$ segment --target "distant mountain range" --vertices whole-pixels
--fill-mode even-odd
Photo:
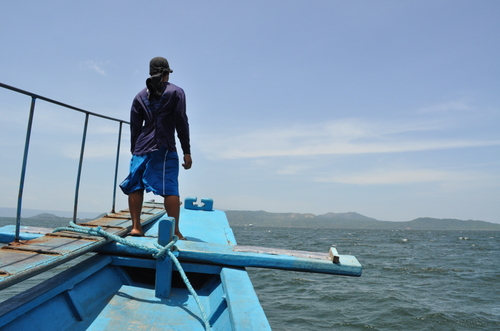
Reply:
[[[329,213],[321,215],[293,213],[273,213],[262,211],[225,211],[231,226],[264,226],[287,227],[305,227],[328,228],[369,229],[389,229],[393,230],[400,229],[429,230],[500,230],[500,224],[493,223],[475,220],[439,219],[426,217],[420,218],[405,222],[396,222],[382,221],[353,212],[343,213]]]
[[[72,220],[72,217],[62,217],[49,213],[43,213],[29,217],[21,217],[21,225],[24,226],[51,228],[61,227],[68,226],[70,221]],[[6,225],[12,225],[16,224],[16,217],[0,217],[0,227]],[[77,219],[77,223],[82,223],[90,221],[95,218],[87,219]]]
[[[27,217],[25,218],[36,216],[42,214],[51,214],[60,217],[73,218],[73,211],[64,211],[50,210],[28,209],[22,209],[22,218]],[[17,213],[17,209],[10,207],[0,207],[0,217],[16,217]],[[86,212],[78,211],[78,217],[82,219],[93,219],[97,217],[100,213],[92,212]]]
[[[382,221],[353,212],[343,213],[329,213],[321,215],[316,215],[309,213],[274,213],[262,211],[239,211],[229,210],[225,212],[231,226],[256,226],[279,227],[303,227],[326,228],[363,229],[378,229],[399,230],[403,229],[426,230],[500,230],[500,224],[493,223],[475,220],[439,219],[426,217],[420,218],[405,222],[398,222]],[[62,217],[49,213],[42,213],[29,217],[23,217],[21,224],[27,226],[32,226],[53,228],[68,225],[71,217]],[[15,224],[15,217],[0,217],[0,226],[11,224]],[[85,222],[91,219],[83,219],[76,222]]]

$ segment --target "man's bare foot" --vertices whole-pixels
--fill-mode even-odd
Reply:
[[[180,232],[176,232],[175,234],[179,239],[180,240],[187,240]]]
[[[132,229],[129,234],[131,236],[140,237],[144,236],[144,234],[142,230],[134,229]]]

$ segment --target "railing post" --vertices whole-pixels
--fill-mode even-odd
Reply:
[[[87,131],[89,115],[89,113],[86,113],[84,128],[82,139],[81,149],[78,169],[76,186],[75,193],[74,209],[73,218],[73,222],[76,223],[77,215],[78,200],[80,183],[81,174],[83,161],[85,146]]]
[[[116,192],[117,188],[117,178],[119,162],[120,148],[121,143],[122,127],[123,122],[121,120],[119,123],[119,130],[117,147],[116,160],[115,168],[114,181],[113,189],[112,208],[111,213],[115,213]]]
[[[28,154],[31,134],[36,100],[36,96],[32,96],[32,98],[27,129],[26,136],[24,152],[21,174],[19,190],[18,197],[17,209],[16,222],[15,241],[18,242],[19,240],[21,218],[22,202],[24,186],[25,175],[26,171]]]

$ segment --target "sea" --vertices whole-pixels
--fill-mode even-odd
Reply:
[[[273,330],[398,330],[500,330],[500,231],[442,231],[325,229],[303,228],[247,227],[233,227],[238,244],[322,252],[328,252],[330,246],[335,246],[340,254],[354,255],[364,267],[361,278],[266,269],[248,268],[250,277]]]
[[[362,277],[348,277],[344,276],[252,268],[247,269],[259,299],[274,331],[315,330],[484,330],[500,330],[500,231],[431,231],[409,230],[375,230],[257,227],[234,226],[233,231],[239,244],[321,252],[327,253],[331,246],[335,246],[340,255],[354,255],[363,266]],[[22,289],[13,287],[3,291],[2,301]],[[36,277],[26,283],[36,282]]]

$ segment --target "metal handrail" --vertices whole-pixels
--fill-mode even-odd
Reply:
[[[117,149],[114,179],[114,183],[112,203],[112,212],[115,212],[115,206],[117,182],[117,177],[122,129],[123,124],[130,124],[129,122],[89,111],[66,104],[46,97],[23,90],[6,84],[0,83],[0,87],[22,94],[26,95],[31,97],[31,103],[24,151],[17,206],[16,225],[15,242],[19,241],[20,224],[21,220],[22,201],[29,148],[35,105],[37,99],[45,101],[66,108],[76,111],[81,112],[85,114],[85,120],[78,168],[77,175],[77,180],[75,190],[75,195],[73,217],[73,222],[76,222],[78,202],[80,181],[85,147],[89,116],[93,116],[120,123],[119,124],[119,128]]]

